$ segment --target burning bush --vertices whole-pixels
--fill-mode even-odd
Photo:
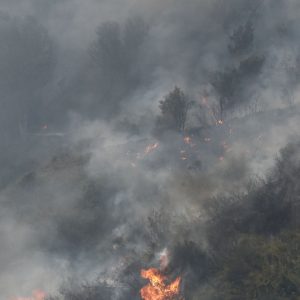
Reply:
[[[143,300],[173,300],[178,299],[180,292],[180,288],[181,278],[177,277],[175,280],[168,284],[167,282],[168,278],[164,275],[158,269],[152,268],[150,269],[141,271],[141,276],[146,279],[147,279],[151,282],[141,289],[140,293]]]

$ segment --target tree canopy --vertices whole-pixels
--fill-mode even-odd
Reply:
[[[175,86],[174,90],[169,93],[164,99],[159,102],[159,107],[161,111],[161,121],[168,129],[172,129],[180,132],[184,131],[187,119],[188,110],[189,110],[191,103],[188,98],[184,93],[179,87]]]

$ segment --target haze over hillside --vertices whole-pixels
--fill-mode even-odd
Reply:
[[[300,43],[299,19],[300,5],[297,0],[168,0],[161,1],[107,0],[65,0],[57,1],[35,0],[0,0],[0,7],[0,215],[0,300],[104,300],[235,299],[298,299],[300,295],[299,209]]]

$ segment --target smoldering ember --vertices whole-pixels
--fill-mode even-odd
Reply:
[[[0,0],[0,267],[0,300],[288,300],[300,299],[300,20],[300,0],[290,0]]]

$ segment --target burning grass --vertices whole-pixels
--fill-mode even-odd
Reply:
[[[149,280],[149,284],[142,288],[140,292],[141,298],[144,300],[172,300],[179,299],[180,289],[181,277],[178,277],[173,281],[168,284],[168,280],[167,276],[163,275],[161,271],[155,268],[151,268],[147,270],[141,270],[141,277]]]

